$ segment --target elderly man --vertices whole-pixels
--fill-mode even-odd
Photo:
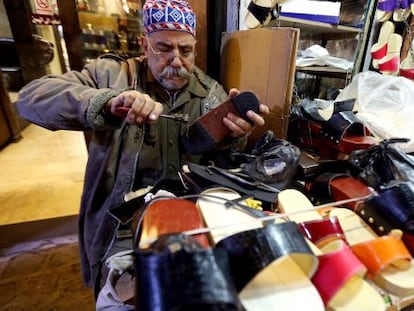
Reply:
[[[266,105],[260,105],[258,113],[247,111],[248,121],[230,112],[220,121],[232,132],[224,142],[201,154],[195,154],[183,146],[182,139],[188,129],[188,125],[172,119],[160,118],[160,114],[185,114],[189,116],[190,123],[225,100],[237,94],[239,90],[233,89],[227,94],[219,84],[195,66],[196,26],[196,17],[188,2],[179,0],[147,0],[143,7],[144,36],[142,42],[144,56],[134,60],[133,79],[126,60],[112,55],[103,55],[85,66],[80,72],[71,71],[59,76],[46,76],[31,82],[21,90],[17,104],[21,115],[31,122],[51,130],[68,130],[91,131],[91,137],[79,218],[79,238],[82,269],[85,282],[98,293],[104,280],[103,264],[108,255],[132,246],[119,239],[119,229],[125,221],[111,211],[124,204],[124,194],[167,180],[178,180],[177,171],[188,161],[201,163],[208,158],[221,157],[236,146],[243,146],[246,136],[254,127],[265,124],[261,115],[269,113]]]

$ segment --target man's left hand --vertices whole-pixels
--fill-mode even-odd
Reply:
[[[263,126],[265,123],[263,116],[269,114],[270,111],[268,106],[263,104],[259,104],[259,114],[256,113],[250,110],[246,113],[247,117],[253,122],[253,125],[244,119],[232,113],[228,113],[226,117],[223,119],[223,123],[232,131],[231,137],[243,137],[249,134],[255,127],[259,126]],[[238,89],[232,88],[229,93],[230,98],[236,96],[241,92]]]

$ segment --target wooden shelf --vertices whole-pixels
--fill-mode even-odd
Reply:
[[[355,34],[362,33],[362,29],[360,28],[348,26],[340,25],[336,25],[308,20],[288,17],[281,16],[279,19],[280,23],[280,26],[285,27],[292,27],[301,29],[301,32],[324,33],[336,33],[334,34],[343,33],[353,33]],[[277,25],[278,21],[277,20],[273,20],[274,25]]]
[[[341,69],[327,66],[305,66],[307,67],[296,66],[296,71],[299,72],[315,75],[334,78],[346,79],[350,79],[352,76],[353,71],[352,69],[348,70]]]

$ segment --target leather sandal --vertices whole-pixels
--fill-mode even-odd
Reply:
[[[135,225],[134,236],[139,236],[135,244],[141,248],[145,247],[162,235],[170,233],[175,233],[204,228],[205,226],[202,216],[197,206],[192,201],[179,198],[169,197],[161,197],[152,200],[148,203],[139,220]],[[205,248],[210,247],[211,243],[207,234],[198,234],[193,237],[199,244]]]
[[[216,186],[218,187],[212,187],[201,192],[196,202],[196,204],[200,212],[207,227],[210,228],[210,239],[214,246],[223,239],[239,232],[263,227],[263,223],[259,218],[264,216],[263,212],[259,209],[254,209],[248,206],[245,201],[247,198],[242,196],[237,192],[229,188]]]
[[[392,17],[395,6],[395,0],[380,0],[377,2],[377,6],[375,15],[376,19],[380,22],[384,22],[389,20]]]
[[[310,238],[318,244],[313,247],[313,252],[319,257],[319,265],[318,270],[312,279],[322,298],[326,306],[327,310],[347,310],[351,311],[356,310],[385,310],[385,304],[380,294],[364,278],[367,270],[347,245],[344,240],[345,234],[338,220],[334,216],[329,219],[324,219],[321,212],[317,209],[305,195],[299,191],[294,189],[287,189],[280,192],[278,200],[278,208],[281,213],[284,213],[289,220],[294,221],[298,224],[306,236]],[[322,234],[326,234],[325,238]]]
[[[414,252],[414,193],[412,187],[408,182],[401,182],[390,186],[377,193],[378,194],[366,200],[355,211],[370,227],[379,236],[390,234],[394,229],[398,229],[402,231],[402,239],[408,249],[413,256]]]
[[[242,178],[238,178],[236,175],[232,176],[229,174],[224,174],[214,170],[210,170],[208,166],[201,165],[194,163],[188,163],[187,167],[190,172],[202,178],[211,182],[210,186],[223,186],[234,190],[240,193],[250,195],[255,198],[259,200],[263,201],[270,205],[277,201],[277,195],[280,190],[270,185],[265,185],[262,182],[252,181],[249,179]]]
[[[142,311],[163,310],[231,310],[240,311],[244,310],[238,297],[231,275],[228,254],[222,249],[202,248],[192,237],[182,234],[169,234],[162,236],[147,249],[140,249],[135,252],[136,296],[136,309]]]
[[[387,55],[387,50],[388,42],[390,35],[394,33],[395,31],[395,26],[393,22],[389,21],[385,21],[382,25],[380,29],[378,38],[376,43],[371,46],[370,52],[372,60],[372,64],[373,68],[378,69],[378,61]]]
[[[333,114],[329,120],[325,121],[319,121],[307,116],[293,116],[290,121],[288,131],[291,143],[303,148],[308,149],[326,158],[336,159],[345,158],[354,150],[366,149],[378,143],[377,139],[371,136],[368,130],[364,125],[355,115],[353,111],[342,111]]]
[[[311,200],[316,205],[345,200],[363,198],[373,195],[372,189],[365,183],[347,173],[342,173],[324,172],[318,176],[312,181],[306,183],[305,188],[307,189],[307,193]],[[361,199],[361,201],[356,201],[345,203],[342,205],[354,210],[358,207],[357,206],[365,199]]]
[[[411,14],[410,1],[408,0],[398,0],[396,3],[398,4],[394,7],[393,16],[393,20],[397,22],[402,22],[408,19],[409,15]]]
[[[347,240],[352,250],[367,268],[370,279],[378,286],[394,295],[401,297],[405,297],[414,295],[414,265],[412,257],[398,234],[398,230],[388,235],[378,236],[363,219],[350,209],[344,208],[335,208],[330,211],[330,215],[338,218]]]
[[[387,55],[378,61],[378,69],[382,74],[387,75],[398,75],[399,71],[400,63],[400,54],[403,40],[401,35],[396,33],[392,33],[389,38],[387,45]]]
[[[222,240],[217,244],[215,248],[225,249],[229,255],[231,269],[241,301],[246,310],[253,311],[272,310],[276,307],[281,310],[325,310],[322,300],[318,292],[310,280],[316,270],[318,262],[295,223],[290,221],[276,224],[269,224],[262,228],[245,231],[232,235]],[[307,297],[301,300],[300,297]]]
[[[181,138],[185,149],[191,153],[198,154],[211,150],[219,144],[226,138],[228,138],[231,133],[230,129],[223,123],[223,119],[228,113],[232,113],[244,119],[248,122],[252,124],[252,122],[246,115],[247,111],[251,110],[259,114],[259,100],[253,92],[245,91],[231,98],[199,117],[196,121],[189,125],[187,136]]]
[[[411,80],[414,80],[414,63],[411,55],[407,55],[405,59],[401,62],[400,67],[399,75],[403,77],[407,78]]]
[[[251,29],[256,28],[267,25],[271,20],[273,15],[273,11],[277,5],[282,0],[251,0],[247,8],[247,12],[244,21],[247,28]]]

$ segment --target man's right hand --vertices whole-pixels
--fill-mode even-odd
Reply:
[[[163,110],[163,106],[161,103],[154,101],[151,97],[146,94],[141,93],[135,90],[130,90],[121,93],[117,96],[108,101],[105,111],[111,114],[120,118],[125,117],[125,121],[130,124],[144,124],[144,123],[156,121],[159,117]],[[123,107],[129,110],[126,116],[124,112],[118,108]]]

